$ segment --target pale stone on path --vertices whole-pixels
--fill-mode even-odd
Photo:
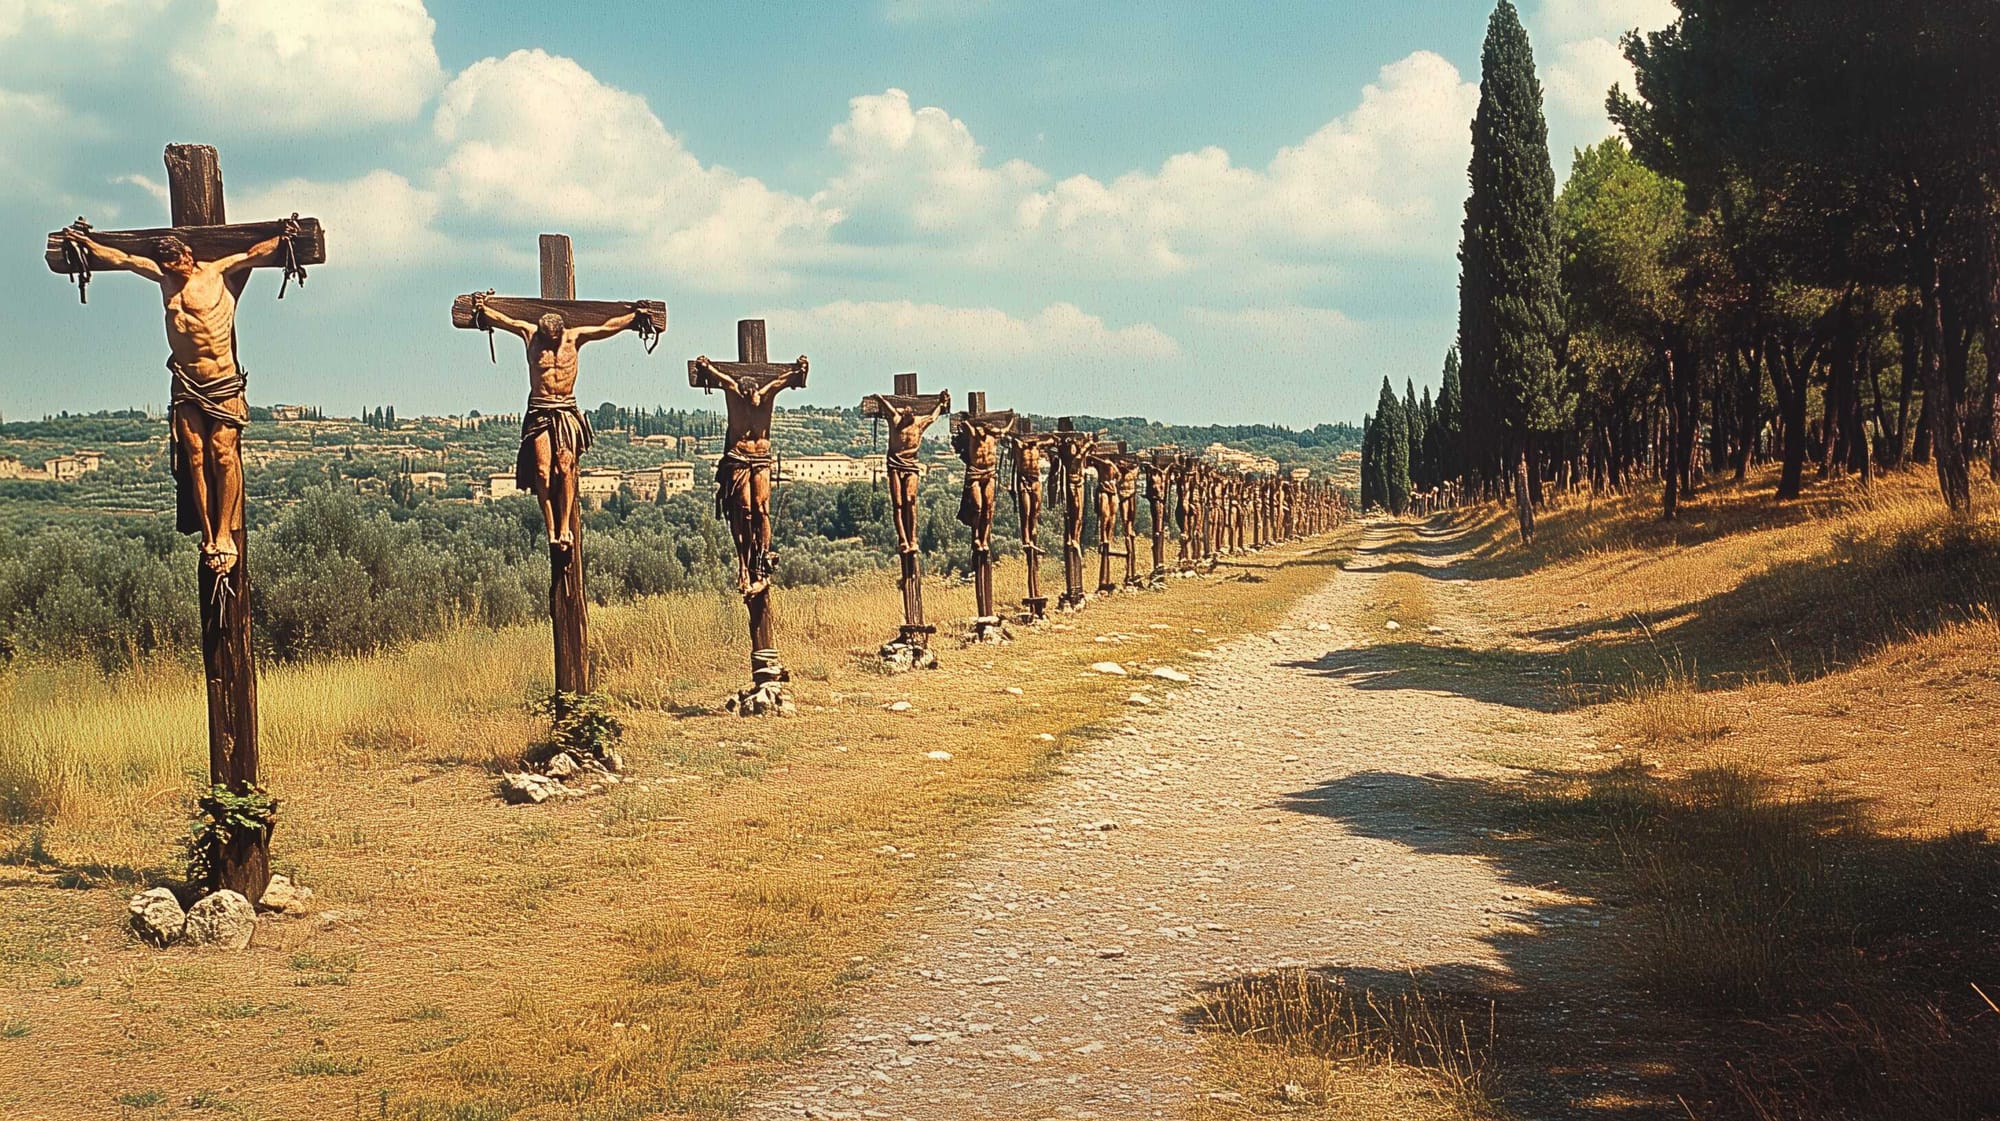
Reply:
[[[947,762],[952,760],[953,756],[950,752],[942,750],[934,750],[926,753],[926,758],[934,761],[943,762]]]
[[[312,889],[294,884],[285,874],[274,874],[257,904],[261,910],[297,916],[306,912],[308,902],[314,894]]]
[[[130,928],[137,937],[157,947],[163,948],[181,939],[185,926],[186,916],[177,899],[168,888],[158,887],[131,896],[128,902]]]
[[[1125,676],[1127,672],[1124,667],[1115,662],[1104,661],[1091,664],[1090,669],[1096,673],[1115,676]]]
[[[256,912],[249,900],[240,893],[230,890],[222,890],[209,895],[187,910],[184,940],[191,945],[215,946],[222,949],[239,950],[249,945],[256,928]]]
[[[1187,683],[1192,680],[1189,675],[1170,667],[1162,666],[1152,670],[1150,676],[1175,683]]]

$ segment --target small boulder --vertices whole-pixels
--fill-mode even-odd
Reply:
[[[272,875],[270,882],[257,904],[260,910],[291,915],[303,915],[307,910],[307,905],[313,894],[312,889],[295,884],[284,874]]]
[[[503,797],[509,804],[539,804],[567,792],[560,780],[543,775],[525,772],[507,772],[502,775],[500,786]]]
[[[1170,667],[1160,666],[1151,671],[1150,676],[1171,682],[1183,684],[1192,681],[1191,677],[1187,674]]]
[[[1143,693],[1132,693],[1127,700],[1127,705],[1135,707],[1143,707],[1150,706],[1154,703],[1151,697]]]
[[[189,944],[239,950],[249,945],[256,928],[256,912],[249,900],[240,893],[224,889],[203,898],[186,912],[185,939]]]
[[[135,936],[152,945],[162,948],[182,939],[187,918],[175,895],[168,888],[158,887],[131,896],[127,903],[130,914],[130,926]]]
[[[948,762],[952,760],[954,756],[949,752],[941,749],[931,751],[926,753],[926,758],[933,761],[940,762]]]
[[[1391,632],[1398,632],[1401,628],[1400,623],[1395,620],[1388,620],[1384,625],[1385,630]]]
[[[1127,671],[1116,662],[1102,661],[1091,664],[1090,669],[1096,673],[1114,676],[1125,676]]]
[[[580,769],[578,761],[567,752],[560,752],[549,759],[545,766],[545,773],[549,776],[560,780],[569,778],[577,774]]]

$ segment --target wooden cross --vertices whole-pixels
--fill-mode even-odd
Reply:
[[[1059,607],[1070,610],[1081,609],[1087,598],[1083,585],[1082,537],[1084,521],[1084,503],[1081,472],[1089,460],[1098,434],[1076,430],[1072,417],[1060,417],[1053,435],[1064,508],[1065,590],[1059,600]]]
[[[1174,467],[1178,460],[1178,449],[1170,446],[1162,446],[1150,450],[1141,462],[1148,483],[1146,494],[1151,520],[1153,555],[1152,577],[1157,580],[1164,575],[1167,526],[1165,514]]]
[[[492,329],[482,315],[482,308],[531,324],[550,312],[561,316],[565,330],[600,326],[636,311],[640,317],[635,326],[650,351],[656,337],[667,329],[667,309],[662,301],[613,302],[576,300],[573,247],[567,234],[544,234],[539,237],[540,298],[466,294],[455,297],[451,309],[452,326],[459,329]],[[568,546],[558,545],[552,532],[550,546],[551,577],[550,594],[555,688],[558,694],[587,694],[595,688],[588,646],[587,603],[580,509],[576,488],[578,468],[566,478]]]
[[[893,433],[887,466],[892,512],[896,525],[901,566],[900,584],[906,616],[901,631],[902,642],[923,649],[935,628],[925,624],[921,585],[922,571],[916,536],[918,470],[914,452],[923,432],[940,412],[949,408],[950,393],[920,394],[916,372],[894,374],[894,393],[886,395],[874,394],[861,399],[860,410],[863,417],[891,420],[893,426],[901,415],[902,423],[916,426],[911,446],[903,450],[904,462],[899,462]]]
[[[737,550],[752,643],[752,686],[731,701],[740,714],[790,711],[780,689],[789,678],[775,647],[775,618],[770,602],[771,553],[768,496],[775,465],[768,438],[776,393],[788,388],[805,388],[810,365],[805,355],[789,365],[769,362],[764,320],[738,321],[738,361],[716,363],[702,356],[688,362],[689,385],[706,390],[724,389],[728,398],[728,447],[718,468],[718,510],[727,514]]]
[[[983,445],[983,440],[1011,434],[1019,418],[1012,410],[988,411],[985,392],[967,393],[967,408],[953,417],[955,445],[967,470],[959,516],[972,534],[971,560],[975,579],[975,592],[981,628],[994,626],[987,620],[995,620],[992,586],[991,526],[997,501],[997,445]],[[983,446],[996,457],[992,464],[977,464],[974,457]]]
[[[1026,622],[1039,622],[1045,618],[1048,599],[1042,593],[1039,575],[1039,564],[1043,551],[1037,542],[1038,528],[1041,511],[1041,468],[1043,451],[1055,443],[1055,435],[1034,432],[1032,421],[1023,415],[1008,438],[1013,450],[1014,487],[1025,565],[1027,594],[1021,603],[1027,608]]]
[[[241,524],[217,528],[233,539],[234,563],[221,572],[205,559],[198,569],[200,630],[209,719],[210,782],[240,796],[258,791],[259,762],[255,667],[251,637],[250,584],[247,571],[247,534]],[[278,259],[258,262],[224,278],[232,300],[241,295],[253,267],[284,267],[287,281],[304,279],[304,266],[325,261],[324,237],[317,219],[305,218],[227,225],[218,153],[209,145],[175,144],[164,150],[172,225],[166,228],[97,232],[79,220],[76,226],[98,245],[139,258],[153,259],[162,238],[175,237],[187,246],[196,262],[216,262],[275,238],[283,238]],[[237,833],[213,855],[209,888],[234,890],[256,902],[269,884],[269,827],[247,834]],[[92,270],[132,268],[97,256],[60,230],[48,236],[44,258],[50,270],[69,274],[84,299]],[[205,485],[225,491],[211,499],[241,507],[243,481],[239,461],[224,461]],[[183,531],[200,531],[201,517],[188,521],[195,481],[178,477]],[[229,340],[230,360],[242,371],[233,330]]]

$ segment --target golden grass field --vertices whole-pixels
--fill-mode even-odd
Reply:
[[[747,643],[736,597],[678,597],[592,613],[601,687],[615,698],[631,779],[608,795],[537,807],[507,807],[495,795],[495,771],[541,731],[524,706],[550,687],[545,630],[462,631],[379,657],[266,669],[260,684],[265,782],[283,800],[273,865],[317,891],[312,917],[266,924],[241,956],[140,949],[121,930],[126,894],[175,872],[173,849],[205,761],[204,715],[195,675],[173,666],[108,679],[66,667],[20,666],[0,676],[0,695],[14,719],[0,731],[0,786],[42,816],[0,836],[0,1116],[582,1118],[726,1114],[767,1067],[807,1048],[846,984],[867,975],[900,910],[950,868],[969,829],[1029,790],[1063,753],[1107,732],[1129,689],[1085,669],[1108,657],[1153,666],[1267,621],[1335,570],[1296,547],[1247,558],[1212,577],[1095,603],[1067,629],[1044,626],[1009,648],[941,648],[942,670],[892,678],[871,669],[873,646],[893,634],[900,603],[890,579],[779,594],[781,646],[797,679],[800,719],[748,721],[720,713],[720,700],[747,678]],[[936,619],[971,615],[970,589],[934,587],[927,598]],[[1108,631],[1139,636],[1117,648],[1092,641]]]

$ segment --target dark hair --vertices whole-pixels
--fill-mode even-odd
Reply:
[[[184,255],[191,255],[191,248],[181,239],[171,234],[158,239],[154,246],[154,259],[161,263],[179,259]]]
[[[554,334],[560,334],[566,326],[565,320],[561,314],[551,311],[541,316],[537,325],[544,330]]]

